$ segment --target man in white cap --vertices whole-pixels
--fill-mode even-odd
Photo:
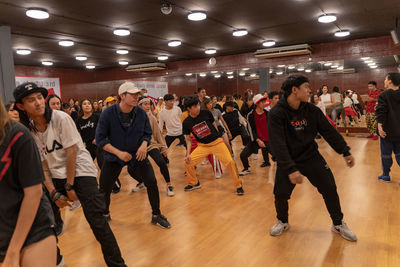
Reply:
[[[112,106],[108,108],[101,114],[96,131],[96,142],[98,146],[102,147],[105,152],[103,164],[100,177],[100,189],[105,194],[106,210],[105,217],[109,220],[111,220],[109,208],[110,204],[110,197],[113,185],[118,177],[123,167],[128,164],[128,171],[141,179],[147,188],[148,197],[152,208],[152,218],[151,223],[166,228],[170,228],[170,224],[160,211],[160,204],[158,187],[153,168],[147,157],[147,147],[151,139],[152,132],[149,120],[145,111],[141,108],[137,106],[140,91],[132,82],[125,82],[119,88],[118,93],[121,99],[120,103]]]
[[[248,123],[247,124],[248,131],[250,135],[251,141],[246,146],[241,153],[240,156],[244,169],[240,172],[240,176],[246,175],[250,173],[250,168],[248,158],[251,154],[256,153],[261,147],[264,163],[259,167],[265,167],[270,166],[269,158],[268,154],[269,150],[269,144],[268,129],[267,124],[268,112],[265,108],[265,105],[268,98],[260,94],[258,94],[253,97],[253,101],[255,105],[255,109],[254,109],[248,114],[247,119]]]

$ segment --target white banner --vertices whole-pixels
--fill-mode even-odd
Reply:
[[[132,80],[132,81],[139,89],[143,89],[143,88],[147,89],[147,95],[153,98],[156,99],[163,96],[168,93],[168,82],[166,81],[152,81],[136,80]]]
[[[54,94],[58,95],[61,99],[61,90],[60,79],[57,77],[47,77],[27,76],[16,76],[16,86],[18,86],[23,83],[28,82],[32,82],[36,83],[39,87],[43,87],[47,89],[49,93],[49,95]]]

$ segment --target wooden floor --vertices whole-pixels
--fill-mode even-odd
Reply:
[[[165,193],[165,183],[156,165],[155,169],[161,196],[161,209],[172,225],[172,229],[166,230],[150,224],[151,211],[146,192],[128,193],[135,183],[127,174],[125,169],[121,175],[122,189],[120,193],[112,196],[111,212],[112,220],[111,225],[128,266],[299,266],[400,266],[400,197],[399,193],[400,169],[395,162],[393,169],[392,183],[379,182],[376,177],[381,173],[378,141],[355,137],[346,137],[356,159],[356,166],[351,169],[345,167],[345,162],[323,140],[318,142],[321,152],[329,164],[335,175],[345,220],[358,237],[359,241],[355,243],[348,242],[330,231],[331,222],[321,197],[308,181],[296,187],[290,202],[290,219],[291,229],[279,237],[271,237],[267,231],[276,222],[272,190],[276,163],[266,169],[257,167],[262,163],[261,152],[257,161],[251,160],[252,174],[244,177],[245,196],[238,197],[234,192],[233,180],[226,174],[219,180],[214,178],[210,165],[199,165],[197,171],[202,184],[202,189],[191,192],[183,192],[186,181],[183,168],[184,148],[173,145],[170,152],[170,172],[177,194],[173,197],[167,197]],[[87,267],[105,266],[100,248],[83,216],[82,209],[74,211],[65,210],[63,214],[65,221],[64,233],[60,238],[60,246],[68,267]],[[242,145],[236,140],[234,146],[239,170],[243,169],[238,156]]]

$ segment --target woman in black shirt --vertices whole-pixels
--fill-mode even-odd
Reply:
[[[44,194],[42,184],[44,176],[37,147],[29,131],[19,123],[10,120],[4,106],[0,100],[0,159],[0,213],[0,266],[37,266],[54,267],[56,263],[56,240],[54,231],[51,225],[54,223],[53,216],[49,200]]]
[[[77,127],[80,134],[87,150],[89,151],[93,160],[96,158],[96,154],[97,148],[95,140],[95,136],[97,124],[99,119],[97,115],[93,113],[94,109],[92,103],[89,99],[85,99],[81,101],[80,110],[80,115],[76,122]]]

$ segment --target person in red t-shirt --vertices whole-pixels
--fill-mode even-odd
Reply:
[[[268,154],[270,150],[269,147],[269,142],[267,122],[268,115],[268,111],[264,109],[267,98],[261,95],[262,94],[258,94],[252,99],[255,105],[255,109],[250,112],[247,117],[248,125],[247,123],[248,130],[251,138],[251,142],[247,144],[241,153],[240,156],[244,169],[239,173],[240,177],[246,175],[250,173],[250,168],[248,160],[249,156],[257,151],[261,147],[264,163],[259,167],[266,167],[271,165],[270,163]]]
[[[377,133],[377,129],[376,112],[377,100],[381,92],[382,91],[377,88],[377,83],[374,81],[370,81],[368,84],[368,99],[366,103],[366,117],[367,127],[370,134],[367,138],[372,138],[373,140],[377,140],[378,138]]]

